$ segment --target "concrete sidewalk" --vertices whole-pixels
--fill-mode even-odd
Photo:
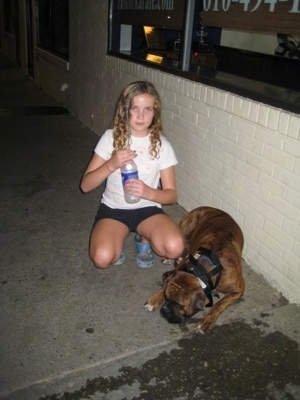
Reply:
[[[219,319],[216,327],[206,335],[194,334],[196,317],[185,327],[168,324],[157,312],[149,313],[143,310],[144,301],[161,285],[161,275],[167,268],[158,260],[153,268],[143,270],[136,266],[132,233],[126,243],[127,258],[124,265],[111,267],[106,271],[100,271],[93,267],[88,257],[88,238],[100,196],[100,190],[83,196],[79,189],[80,177],[88,161],[98,137],[60,107],[0,54],[0,171],[2,216],[0,229],[1,265],[0,317],[1,337],[0,366],[0,399],[12,400],[63,399],[149,399],[153,400],[184,399],[244,400],[281,399],[300,399],[300,307],[287,301],[248,266],[243,266],[247,286],[244,299],[224,312]],[[179,205],[166,207],[167,212],[178,222],[185,212]]]

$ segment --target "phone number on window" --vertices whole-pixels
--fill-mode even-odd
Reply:
[[[203,11],[228,11],[232,3],[237,3],[243,5],[243,11],[248,12],[253,12],[257,10],[262,4],[269,5],[269,12],[276,12],[276,5],[280,3],[280,4],[287,3],[291,3],[291,9],[287,12],[292,13],[300,13],[299,7],[300,3],[300,0],[295,0],[291,1],[287,0],[257,0],[253,8],[251,8],[254,2],[250,0],[203,0]]]

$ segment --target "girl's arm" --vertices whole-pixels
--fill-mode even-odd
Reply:
[[[110,164],[110,160],[107,161],[105,160],[95,153],[94,153],[82,177],[80,185],[82,192],[86,193],[91,191],[101,185],[105,180],[114,170]]]
[[[108,160],[103,159],[102,157],[95,153],[93,155],[85,171],[81,180],[80,186],[81,190],[85,193],[89,192],[101,185],[105,181],[107,177],[117,169],[121,167],[130,161],[135,157],[135,151],[128,149],[116,151],[112,157]]]
[[[175,170],[174,166],[171,166],[171,167],[164,169],[160,171],[161,179],[161,189],[155,189],[154,192],[154,199],[150,199],[160,204],[165,205],[170,204],[174,204],[177,200],[177,192],[175,174]]]

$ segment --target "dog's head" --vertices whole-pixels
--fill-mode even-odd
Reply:
[[[208,300],[197,278],[191,274],[185,272],[177,269],[165,272],[163,275],[163,286],[165,301],[160,310],[161,314],[169,323],[180,324],[184,323],[192,316],[204,308]]]

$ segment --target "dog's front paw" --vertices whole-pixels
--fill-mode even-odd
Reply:
[[[160,289],[150,297],[144,304],[144,309],[151,312],[152,311],[157,310],[164,302],[164,294],[162,289]]]
[[[179,264],[183,259],[182,257],[178,257],[180,258],[174,259],[163,258],[162,257],[161,262],[166,265],[172,265],[173,263],[174,267],[177,267]]]
[[[198,324],[196,327],[196,332],[203,334],[211,330],[215,323],[215,318],[214,318],[209,315],[208,315],[202,319]]]
[[[144,306],[144,309],[147,311],[152,312],[154,310],[154,306],[150,304],[146,303]]]
[[[202,328],[201,324],[198,324],[196,327],[195,331],[198,333],[204,334],[205,332]]]
[[[144,309],[147,311],[151,312],[156,310],[161,306],[161,302],[156,298],[149,298],[144,304]]]
[[[162,258],[161,260],[161,264],[162,263],[166,265],[172,265],[173,260],[166,258]]]

